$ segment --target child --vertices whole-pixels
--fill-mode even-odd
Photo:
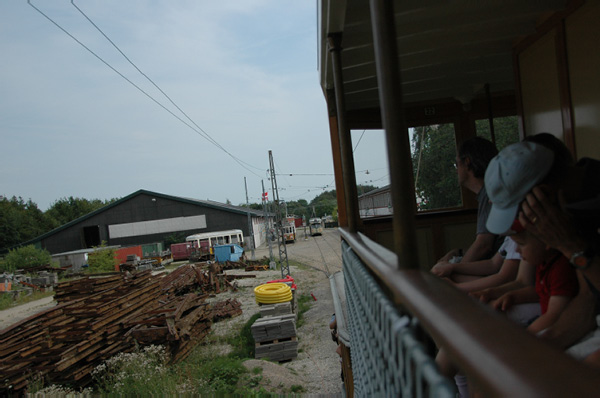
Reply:
[[[534,302],[540,301],[541,315],[528,326],[527,330],[532,333],[537,334],[553,324],[570,301],[578,293],[578,286],[576,274],[568,259],[555,249],[549,248],[531,233],[525,230],[521,230],[510,237],[517,243],[517,250],[525,261],[531,264],[536,264],[536,280],[535,287],[529,286],[506,293],[491,303],[498,310],[505,311],[515,304]]]

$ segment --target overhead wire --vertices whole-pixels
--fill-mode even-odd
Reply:
[[[202,129],[198,130],[189,124],[184,120],[169,109],[140,87],[120,72],[106,61],[73,35],[37,7],[31,3],[31,0],[27,0],[27,3],[34,9],[48,20],[72,39],[80,45],[100,61],[143,94],[185,125],[194,131],[209,142],[221,149],[235,160],[240,166],[260,178],[262,177],[244,165],[245,162],[238,159],[222,147],[215,141],[211,141],[212,137],[210,139],[201,133],[207,134]],[[75,7],[83,13],[76,5]],[[179,110],[184,114],[184,111]],[[93,22],[91,23],[97,27]]]
[[[221,145],[207,132],[201,127],[185,112],[179,107],[165,91],[161,88],[146,74],[113,42],[97,24],[93,22],[89,16],[75,4],[74,0],[71,0],[71,4],[99,31],[120,54],[143,76],[170,101],[172,105],[176,108],[195,126],[203,133],[205,138],[227,154],[235,160],[243,163],[258,170],[263,170],[261,168],[254,166],[246,162],[232,154]]]

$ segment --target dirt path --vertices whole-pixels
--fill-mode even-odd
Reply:
[[[0,311],[0,330],[29,317],[39,312],[43,311],[56,305],[52,296],[34,301],[15,307]]]
[[[287,245],[288,259],[302,263],[303,267],[290,266],[290,273],[298,287],[297,292],[298,296],[307,295],[317,298],[311,302],[311,307],[304,315],[304,324],[297,329],[299,345],[298,358],[278,365],[263,367],[263,378],[271,381],[273,387],[281,383],[286,385],[285,374],[304,387],[306,393],[324,395],[334,397],[341,396],[342,384],[340,376],[341,368],[339,356],[335,352],[336,346],[331,337],[328,325],[334,310],[328,275],[341,270],[342,266],[340,236],[337,229],[325,229],[323,236],[309,237],[305,238],[302,229],[299,229],[297,242]],[[215,333],[226,333],[232,326],[241,327],[251,316],[259,311],[259,306],[255,303],[252,288],[269,280],[281,278],[281,271],[256,272],[257,279],[243,279],[238,281],[242,287],[241,292],[230,294],[242,302],[243,315],[226,323],[214,325]],[[255,251],[256,258],[269,257],[268,247],[262,247]],[[278,260],[278,247],[273,246],[274,257]],[[254,367],[257,361],[252,361]]]

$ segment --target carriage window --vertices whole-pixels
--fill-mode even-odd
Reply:
[[[238,243],[238,236],[236,235],[232,235],[232,241],[230,242],[234,243]]]
[[[519,141],[518,122],[517,116],[509,116],[505,117],[493,118],[495,142],[496,146],[499,151],[508,145]],[[487,119],[475,120],[476,128],[476,134],[491,141],[493,141],[491,136],[489,122]]]
[[[411,153],[418,211],[422,211],[463,206],[456,168],[456,146],[454,124],[438,124],[434,125],[414,127],[409,129],[409,134],[411,146]]]

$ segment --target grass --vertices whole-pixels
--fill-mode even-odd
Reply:
[[[13,300],[13,296],[10,294],[0,294],[0,310],[5,310],[18,305],[24,304],[44,298],[49,297],[54,295],[54,291],[44,292],[36,291],[29,295],[25,295],[25,291],[19,293],[16,300]]]
[[[304,319],[303,314],[310,309],[313,299],[310,295],[300,295],[297,302],[298,306],[297,313],[298,313],[298,317],[296,326],[299,328],[300,327],[304,324]]]

